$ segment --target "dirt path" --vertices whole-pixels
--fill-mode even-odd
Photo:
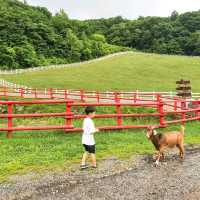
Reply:
[[[74,200],[81,199],[87,200],[100,199],[111,200],[109,199],[144,200],[200,200],[200,148],[198,147],[191,146],[187,148],[185,161],[181,162],[176,155],[170,153],[167,157],[165,162],[162,163],[159,167],[155,167],[152,162],[151,156],[141,156],[128,162],[111,159],[102,164],[102,168],[95,171],[90,170],[79,173],[75,172],[71,174],[61,176],[47,177],[39,182],[38,181],[28,182],[23,180],[21,184],[15,185],[0,185],[0,191],[1,195],[0,199],[18,199],[50,200],[49,199],[55,200],[74,199]],[[26,186],[21,187],[25,183]]]

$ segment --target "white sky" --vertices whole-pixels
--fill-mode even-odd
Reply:
[[[70,18],[77,19],[86,19],[101,18],[105,18],[112,17],[120,15],[125,18],[131,19],[135,19],[141,16],[170,16],[173,10],[179,11],[179,14],[189,11],[195,11],[200,10],[200,0],[27,0],[28,4],[41,6],[46,7],[54,14],[62,8],[68,14]]]

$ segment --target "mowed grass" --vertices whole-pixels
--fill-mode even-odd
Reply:
[[[74,133],[66,134],[61,131],[50,132],[40,131],[36,132],[21,132],[15,133],[15,137],[12,139],[6,139],[4,134],[1,132],[0,138],[1,142],[0,147],[1,162],[0,163],[0,182],[6,180],[11,175],[27,173],[31,171],[38,172],[43,172],[47,170],[59,170],[67,172],[69,168],[73,163],[79,165],[83,150],[81,143],[81,133]],[[146,138],[144,128],[139,130],[116,131],[108,132],[100,132],[95,135],[96,140],[97,158],[99,163],[101,159],[115,156],[120,159],[126,159],[137,154],[152,154],[154,151],[154,147]],[[200,122],[193,122],[186,125],[185,138],[185,144],[200,144]],[[161,132],[169,130],[177,130],[181,127],[179,126],[173,126],[160,130]]]
[[[191,80],[192,88],[193,92],[200,92],[200,81],[199,77],[200,73],[200,57],[172,56],[134,52],[121,55],[99,61],[95,61],[89,64],[85,64],[74,67],[68,67],[60,69],[55,69],[14,75],[0,75],[0,77],[9,81],[16,83],[38,88],[63,88],[74,89],[97,90],[101,91],[112,90],[117,90],[132,91],[137,89],[143,91],[175,91],[176,85],[176,81],[180,79],[186,79]]]

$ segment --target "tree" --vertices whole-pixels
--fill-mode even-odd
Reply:
[[[190,37],[187,42],[186,47],[186,53],[190,55],[199,56],[200,54],[200,31],[195,31],[197,32],[192,33]]]
[[[16,54],[14,49],[6,46],[5,45],[1,45],[0,48],[0,64],[1,68],[6,69],[13,69],[17,68],[18,64],[15,61]]]
[[[34,49],[30,44],[26,44],[26,45],[19,47],[14,47],[15,52],[16,54],[16,58],[15,58],[17,63],[18,63],[20,68],[25,68],[38,66],[39,65],[39,61],[38,61],[36,53]]]
[[[174,39],[173,39],[169,41],[168,40],[167,46],[167,50],[168,54],[183,54],[183,50],[178,42]]]
[[[92,40],[105,43],[106,41],[105,36],[100,34],[92,34],[90,38],[92,39],[90,40]]]
[[[173,21],[174,21],[178,18],[179,14],[178,12],[174,10],[171,14],[170,20],[171,19]]]

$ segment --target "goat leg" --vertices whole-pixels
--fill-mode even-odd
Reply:
[[[161,156],[164,157],[163,148],[160,148],[158,156],[155,163],[157,164],[155,165],[158,165],[160,160]]]

